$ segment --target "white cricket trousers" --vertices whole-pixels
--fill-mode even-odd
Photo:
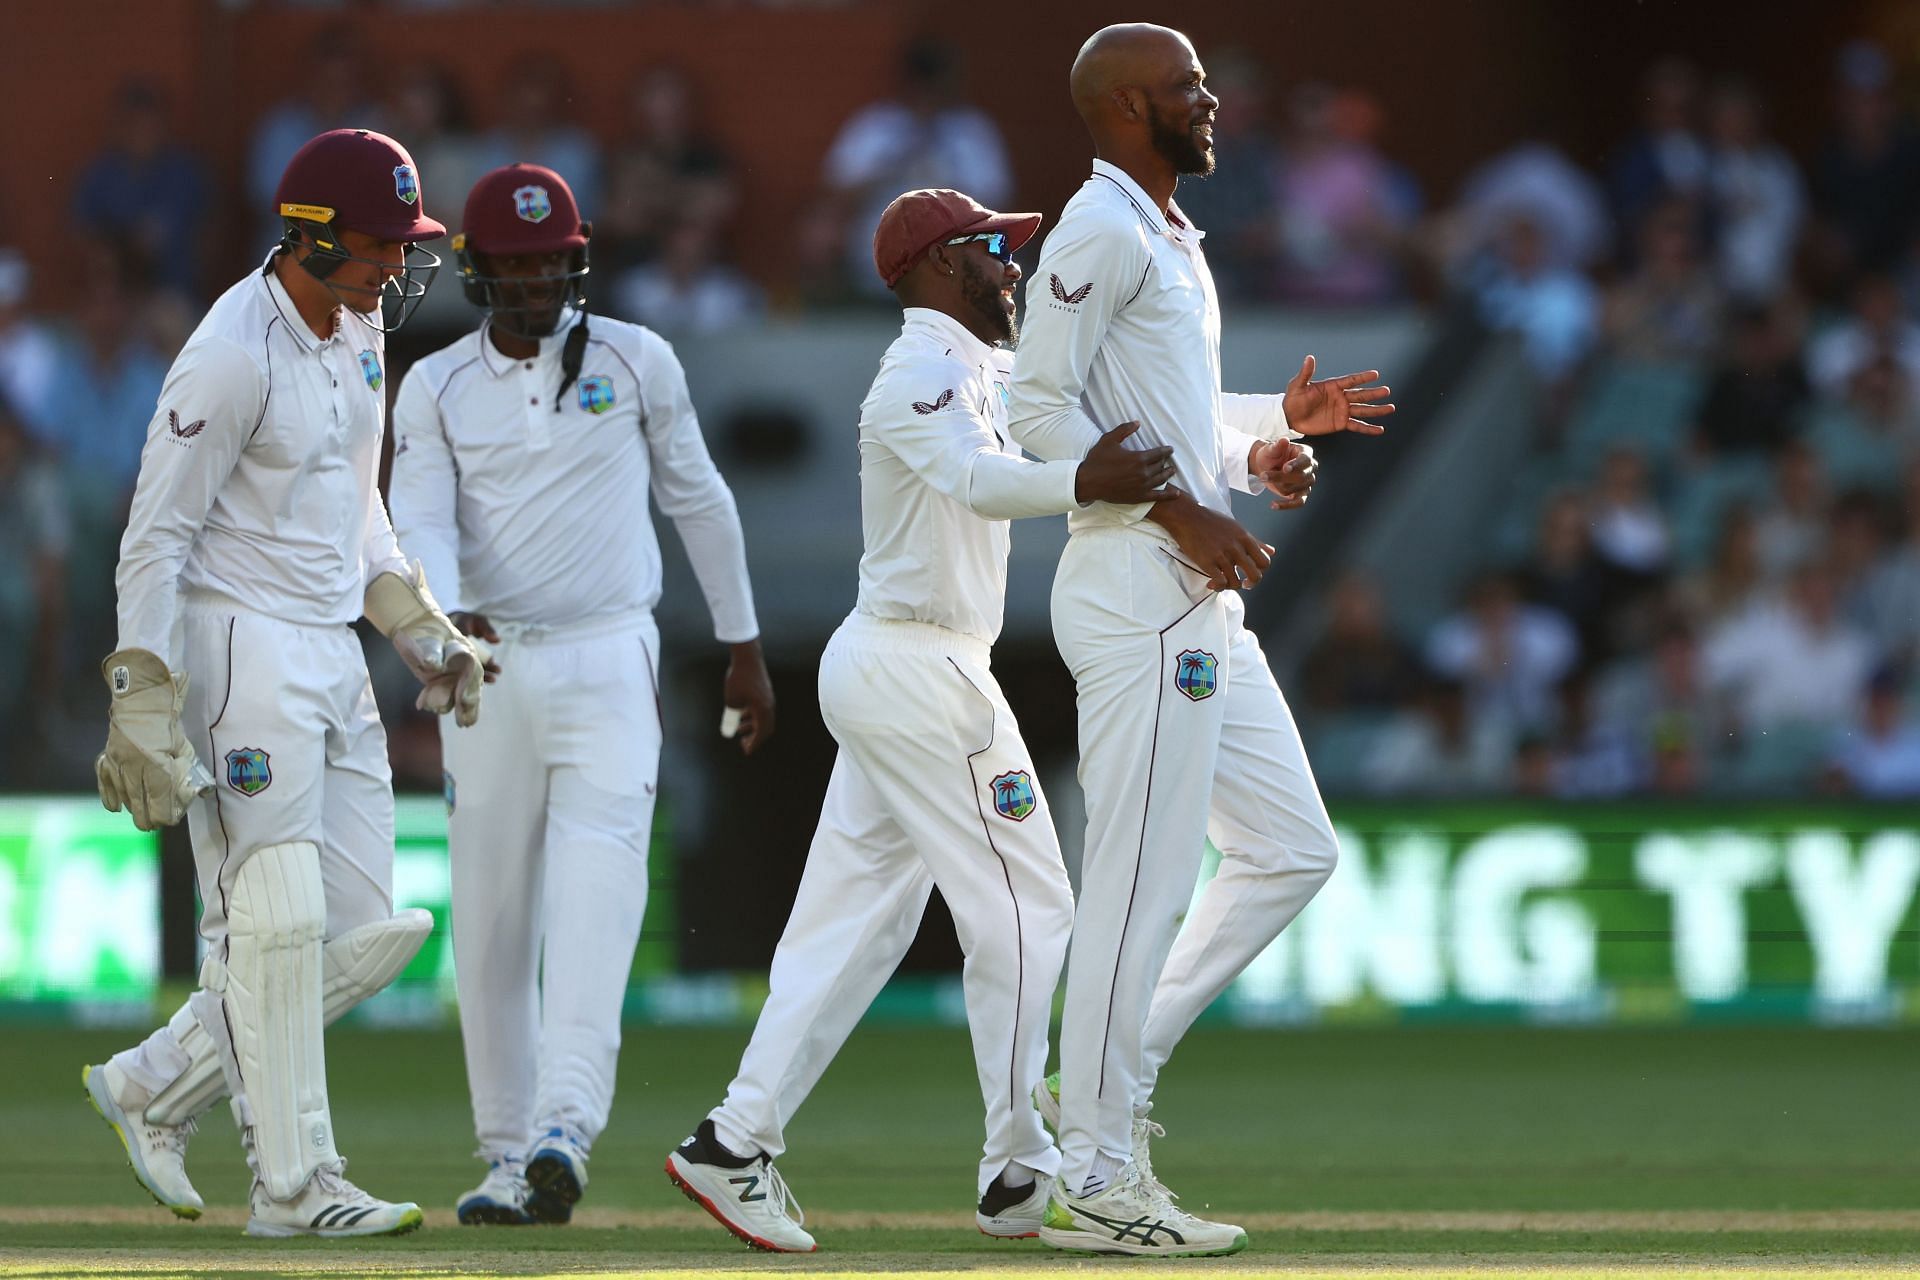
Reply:
[[[1194,1020],[1298,913],[1332,871],[1338,847],[1293,720],[1235,593],[1214,593],[1154,528],[1092,529],[1072,535],[1058,569],[1051,603],[1056,641],[1077,682],[1082,782],[1088,819],[1062,1030],[1062,1180],[1070,1189],[1082,1187],[1100,1151],[1124,1163],[1130,1156],[1132,1118],[1149,1103],[1159,1071]],[[1223,854],[1219,870],[1182,930],[1208,836]]]
[[[612,1106],[622,1007],[648,895],[647,864],[663,728],[657,686],[658,636],[650,613],[636,612],[556,629],[499,625],[501,678],[486,691],[479,722],[463,730],[443,716],[441,730],[449,813],[452,931],[462,1032],[476,1132],[483,1151],[524,1154],[532,1138],[556,1125],[570,1128],[590,1144],[604,1129]]]
[[[1050,1175],[1060,1159],[1027,1095],[1045,1071],[1051,1006],[1072,920],[1072,898],[1051,818],[1016,720],[989,668],[989,645],[930,623],[879,620],[855,613],[833,635],[820,662],[819,697],[823,718],[840,746],[792,913],[773,960],[768,998],[724,1103],[710,1114],[721,1142],[739,1154],[784,1152],[784,1128],[910,947],[935,884],[952,912],[962,950],[964,994],[986,1120],[980,1192],[1013,1160]]]
[[[393,802],[387,747],[358,636],[350,627],[293,624],[254,613],[211,593],[194,592],[182,596],[180,669],[190,677],[181,719],[183,732],[215,779],[216,787],[190,804],[187,816],[203,910],[200,932],[211,948],[226,938],[226,903],[239,867],[257,848],[302,841],[318,845],[329,937],[392,916]],[[185,1070],[190,1059],[179,1041],[196,1016],[184,1004],[167,1024],[113,1061],[156,1094]]]

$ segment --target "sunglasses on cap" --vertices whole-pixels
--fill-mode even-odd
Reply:
[[[960,237],[943,242],[948,246],[956,246],[976,241],[984,241],[989,254],[1004,264],[1011,262],[1012,254],[1011,240],[1008,233],[995,231],[972,234]]]

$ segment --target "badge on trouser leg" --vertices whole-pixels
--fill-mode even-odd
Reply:
[[[284,1201],[295,1197],[319,1168],[337,1163],[326,1090],[323,1043],[321,953],[326,910],[317,847],[308,841],[258,848],[240,864],[227,898],[228,933],[223,956],[210,954],[196,1013],[204,994],[218,995],[225,1018],[200,1017],[213,1039],[229,1038],[229,1087],[244,1128],[250,1131],[258,1178],[270,1198]]]

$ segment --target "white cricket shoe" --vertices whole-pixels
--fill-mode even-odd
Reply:
[[[1138,1166],[1130,1162],[1115,1183],[1089,1196],[1073,1196],[1057,1185],[1047,1205],[1039,1239],[1045,1244],[1063,1250],[1138,1256],[1220,1256],[1239,1252],[1247,1246],[1247,1235],[1239,1226],[1206,1221],[1180,1210],[1143,1180]]]
[[[526,1205],[528,1212],[539,1222],[557,1225],[569,1222],[574,1206],[581,1199],[588,1182],[587,1168],[588,1152],[586,1144],[570,1129],[555,1125],[536,1141],[527,1158],[524,1175],[529,1189]]]
[[[161,1205],[183,1219],[198,1219],[204,1208],[204,1201],[191,1184],[183,1164],[188,1140],[196,1128],[192,1119],[175,1126],[149,1123],[143,1114],[154,1096],[110,1062],[99,1066],[83,1066],[82,1081],[91,1104],[121,1140],[130,1165],[140,1185]]]
[[[350,1237],[406,1234],[422,1226],[423,1213],[415,1203],[387,1203],[362,1190],[344,1178],[345,1160],[320,1167],[291,1199],[283,1200],[270,1199],[263,1183],[256,1179],[250,1192],[251,1215],[245,1233],[253,1237],[280,1238],[307,1235],[323,1237]]]
[[[488,1173],[479,1186],[461,1197],[456,1204],[457,1221],[465,1225],[495,1225],[510,1226],[531,1225],[538,1221],[527,1209],[530,1190],[525,1177],[524,1159],[516,1154],[483,1150],[477,1154],[490,1162]]]
[[[817,1248],[814,1238],[804,1230],[804,1214],[783,1179],[764,1152],[750,1159],[732,1154],[716,1138],[710,1118],[666,1158],[665,1172],[671,1181],[739,1239],[754,1248],[776,1252],[814,1252]]]
[[[982,1234],[1001,1239],[1024,1239],[1038,1237],[1054,1180],[1046,1175],[1037,1175],[1033,1182],[1016,1188],[1006,1187],[1003,1172],[988,1188],[976,1209],[976,1222]]]
[[[1149,1103],[1146,1109],[1135,1114],[1131,1130],[1131,1158],[1140,1168],[1143,1180],[1151,1188],[1171,1199],[1178,1199],[1177,1195],[1159,1181],[1153,1171],[1150,1148],[1152,1139],[1166,1136],[1164,1127],[1146,1117],[1151,1108]],[[1045,1124],[1058,1135],[1061,1121],[1060,1090],[1061,1074],[1055,1071],[1034,1087],[1032,1096],[1034,1104]]]

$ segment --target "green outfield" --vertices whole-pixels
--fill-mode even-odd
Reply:
[[[1156,1113],[1170,1131],[1154,1151],[1157,1169],[1192,1209],[1245,1223],[1253,1246],[1237,1258],[1144,1269],[1396,1274],[1772,1273],[1834,1268],[1872,1274],[1920,1268],[1920,1030],[1761,1029],[1581,1030],[1494,1027],[1195,1032],[1166,1073]],[[1,1026],[0,1275],[749,1273],[991,1270],[999,1275],[1142,1267],[1122,1260],[1061,1259],[1034,1242],[992,1243],[974,1232],[970,1214],[979,1125],[975,1078],[964,1035],[948,1030],[876,1029],[859,1034],[793,1125],[783,1167],[823,1245],[810,1259],[751,1255],[680,1198],[660,1172],[665,1154],[718,1098],[746,1037],[741,1030],[629,1029],[613,1123],[596,1148],[580,1222],[568,1229],[479,1231],[451,1225],[451,1201],[476,1180],[459,1042],[453,1033],[342,1031],[329,1039],[338,1138],[356,1179],[380,1195],[415,1198],[429,1209],[429,1229],[409,1238],[355,1245],[250,1241],[241,1235],[244,1170],[223,1108],[196,1139],[190,1169],[212,1210],[200,1224],[174,1223],[140,1194],[113,1138],[83,1101],[78,1068],[123,1044],[120,1033]]]

